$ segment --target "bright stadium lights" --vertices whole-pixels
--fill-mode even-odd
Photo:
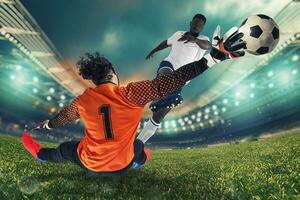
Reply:
[[[240,97],[241,93],[240,92],[236,92],[235,95],[236,97]]]
[[[210,119],[209,122],[211,124],[213,124],[213,120]]]
[[[191,125],[192,123],[192,121],[188,121],[188,124]]]
[[[38,93],[38,89],[37,88],[33,88],[32,92],[33,90],[33,93]]]
[[[274,84],[273,83],[269,83],[268,86],[269,88],[273,88],[274,86]]]
[[[177,127],[176,121],[174,120],[172,120],[171,123],[172,127],[175,128]]]
[[[223,104],[226,104],[224,105],[228,104],[228,99],[223,99]]]
[[[10,79],[13,80],[15,80],[15,75],[10,75]]]
[[[164,124],[164,128],[169,128],[169,121],[165,121]]]
[[[267,77],[272,77],[274,75],[273,71],[269,71],[267,75],[269,76]]]
[[[253,94],[252,92],[250,95],[250,98],[254,98],[255,96],[254,92]]]
[[[39,81],[38,77],[33,77],[33,82],[38,82]]]
[[[51,101],[52,97],[51,96],[47,96],[46,99],[49,101]]]
[[[179,123],[183,123],[183,122],[182,118],[179,118],[178,121]]]
[[[292,61],[296,62],[297,61],[299,60],[299,55],[293,55],[292,57]]]
[[[59,103],[59,107],[61,108],[65,106],[64,105],[63,103]]]
[[[202,122],[198,125],[202,128],[204,127],[204,124]]]
[[[292,74],[295,75],[298,73],[297,69],[293,69],[295,70],[292,70]]]
[[[18,71],[22,70],[22,66],[20,65],[16,65],[16,70]]]
[[[214,110],[218,109],[217,108],[217,105],[213,105],[212,108]]]
[[[50,88],[49,91],[49,92],[53,94],[55,91],[55,89],[54,88]]]
[[[193,120],[197,117],[193,114],[191,117],[192,120],[193,118]]]
[[[240,104],[239,100],[238,102],[237,100],[235,103],[236,106],[239,106]]]
[[[186,128],[187,127],[182,127],[182,131],[183,129],[185,132]]]
[[[226,112],[227,111],[226,107],[223,107],[222,110],[222,112]]]
[[[3,36],[7,39],[11,36],[9,35],[11,34],[7,33]]]
[[[209,107],[208,109],[207,107],[205,110],[205,113],[209,113],[210,111]]]
[[[207,119],[210,117],[207,115],[205,115],[204,118]]]
[[[56,108],[55,107],[51,107],[50,109],[50,113],[55,113],[56,112]]]
[[[251,83],[250,86],[250,88],[255,88],[256,87],[255,83]]]
[[[197,119],[196,117],[196,122],[200,122],[201,120],[202,119],[198,117]]]
[[[0,34],[1,32],[1,36],[2,34],[3,36],[7,33],[3,30],[1,30]]]
[[[203,114],[199,111],[197,114],[197,117],[201,117],[202,115]]]
[[[218,115],[219,114],[218,111],[214,111],[214,115]]]
[[[61,95],[60,98],[61,100],[65,100],[66,99],[65,95]]]
[[[186,122],[189,120],[188,117],[185,117],[184,120]]]

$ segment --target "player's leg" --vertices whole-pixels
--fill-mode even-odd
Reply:
[[[153,112],[153,116],[148,120],[140,134],[138,135],[137,139],[141,140],[144,143],[154,135],[156,131],[159,126],[159,124],[173,107],[181,103],[182,101],[181,94],[180,96],[181,89],[172,93],[166,97],[156,101],[153,101],[150,106],[150,108]],[[171,63],[164,61],[160,63],[160,65],[157,76],[161,76],[165,74],[172,73],[174,69]]]
[[[51,162],[58,163],[66,161],[70,161],[76,163],[77,163],[75,157],[77,154],[77,147],[79,143],[78,141],[74,141],[66,142],[61,144],[56,148],[42,148],[40,144],[32,138],[29,134],[25,133],[22,137],[22,142],[27,151],[32,154],[35,159],[39,161],[47,161]]]
[[[76,159],[75,161],[75,157],[77,153],[77,147],[79,143],[78,141],[68,141],[70,142],[65,142],[60,144],[57,148],[41,148],[41,150],[37,153],[39,159],[55,163],[65,162],[66,161],[70,161],[77,164],[78,164]]]
[[[151,149],[145,148],[144,149],[144,144],[141,140],[137,139],[134,142],[134,157],[133,162],[131,167],[135,169],[140,169],[145,163],[147,161],[150,159],[152,153]]]

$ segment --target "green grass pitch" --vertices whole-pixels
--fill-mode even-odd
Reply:
[[[182,199],[186,200],[193,199],[292,199],[300,199],[300,134],[296,132],[289,134],[256,141],[205,148],[178,150],[154,150],[150,162],[140,171],[130,170],[125,176],[117,178],[87,177],[83,171],[78,167],[69,163],[63,164],[37,163],[23,148],[19,138],[0,134],[0,199],[103,199],[152,199],[156,200],[167,199],[173,200]],[[41,143],[45,146],[55,146],[57,144]]]

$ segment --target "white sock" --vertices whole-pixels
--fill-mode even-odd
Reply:
[[[141,140],[143,143],[147,143],[145,142],[147,141],[154,135],[156,131],[159,126],[159,124],[157,124],[151,117],[146,124],[143,129],[138,136],[137,139]]]

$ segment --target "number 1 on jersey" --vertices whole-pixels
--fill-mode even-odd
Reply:
[[[99,114],[101,114],[102,115],[104,131],[106,139],[113,139],[112,124],[111,125],[110,110],[110,105],[106,104],[104,105],[102,105],[99,109]]]

